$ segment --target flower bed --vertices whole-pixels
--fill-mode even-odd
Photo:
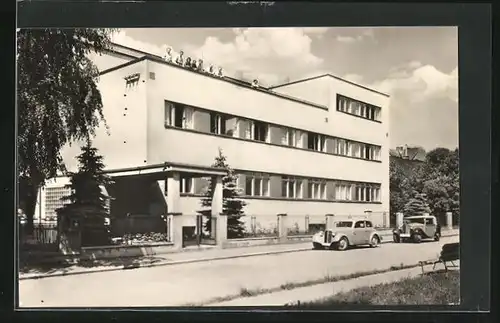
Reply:
[[[170,242],[167,234],[165,233],[150,232],[148,233],[125,234],[123,237],[116,237],[112,239],[114,245],[146,245],[165,242]]]

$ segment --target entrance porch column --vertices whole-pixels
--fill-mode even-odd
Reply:
[[[175,249],[182,249],[182,240],[183,238],[182,233],[183,221],[182,214],[180,208],[180,176],[179,172],[173,172],[167,179],[167,219],[169,226],[168,228],[171,242],[173,242]]]
[[[212,199],[212,216],[218,216],[222,213],[223,209],[223,189],[222,176],[214,176],[212,180],[213,180],[215,184]]]
[[[288,231],[287,218],[287,214],[283,213],[284,214],[279,214],[277,215],[278,223],[278,237],[281,243],[287,241]]]
[[[167,207],[169,213],[180,213],[180,176],[179,172],[173,172],[167,179]]]

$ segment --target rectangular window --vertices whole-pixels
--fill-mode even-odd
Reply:
[[[304,146],[304,142],[303,144],[304,138],[304,132],[299,130],[295,130],[295,147],[299,148],[303,148]]]
[[[320,180],[311,179],[308,183],[308,198],[313,199],[326,199],[326,181]]]
[[[246,175],[245,194],[249,196],[269,196],[269,184],[270,186],[269,176],[261,174],[254,174],[252,175]]]
[[[346,155],[347,149],[347,143],[345,140],[341,139],[337,139],[336,142],[335,149],[335,153],[341,155]]]
[[[296,178],[290,177],[283,177],[282,180],[282,197],[291,198],[302,198],[302,180]]]
[[[364,118],[368,120],[373,120],[380,121],[380,114],[381,108],[376,106],[371,105],[357,100],[345,97],[341,95],[337,95],[337,111],[343,112],[358,116]]]
[[[358,157],[358,159],[361,155],[361,145],[358,143],[353,143],[352,146],[352,156],[354,157]]]
[[[226,116],[213,112],[211,113],[210,114],[210,132],[215,134],[222,135],[226,134]]]
[[[297,132],[296,130],[284,127],[282,129],[282,133],[281,144],[288,146],[295,147],[297,146]]]
[[[368,202],[372,200],[372,194],[371,189],[372,191],[371,187],[365,187],[365,201],[369,201]]]
[[[165,102],[165,107],[164,105],[165,113],[164,119],[165,123],[165,126],[173,126],[174,122],[174,118],[175,108],[173,103],[166,101]]]
[[[365,159],[371,160],[372,159],[371,148],[369,145],[365,145]]]
[[[362,116],[365,112],[365,111],[367,108],[366,104],[361,104],[361,108],[358,115]]]
[[[245,195],[247,195],[252,196],[253,190],[252,191],[253,183],[253,177],[252,177],[248,175],[246,176],[245,189]]]
[[[187,194],[192,194],[193,192],[193,178],[186,177],[182,177],[181,175],[180,182],[180,193]]]
[[[254,122],[253,123],[253,139],[258,141],[267,142],[268,142],[269,125],[265,123],[257,121],[256,121]]]
[[[165,125],[170,126],[187,129],[193,129],[193,114],[194,110],[190,107],[184,106],[180,104],[165,101]]]
[[[308,149],[323,152],[325,152],[326,144],[325,136],[318,134],[312,133],[308,133]]]
[[[350,186],[345,184],[340,183],[335,186],[335,199],[338,200],[350,200]]]

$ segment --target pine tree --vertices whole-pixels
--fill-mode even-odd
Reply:
[[[62,198],[70,202],[57,210],[58,215],[65,218],[67,224],[74,220],[78,221],[80,229],[82,233],[82,245],[101,245],[109,243],[109,235],[105,225],[105,219],[108,215],[107,201],[110,198],[103,194],[101,187],[112,184],[110,177],[103,173],[104,168],[103,157],[97,154],[98,150],[92,146],[91,142],[89,139],[86,145],[81,148],[82,152],[77,158],[79,165],[79,170],[75,173],[70,173],[70,182],[67,186],[73,192],[68,196]]]
[[[227,225],[228,229],[227,234],[227,238],[234,238],[243,237],[245,230],[245,226],[241,219],[244,214],[243,209],[247,203],[238,198],[240,194],[236,182],[237,177],[233,169],[228,165],[226,156],[224,156],[221,149],[219,149],[219,155],[215,158],[215,162],[211,166],[221,168],[227,171],[227,175],[223,176],[222,180],[223,188],[223,205],[222,209],[224,214],[228,216]],[[201,201],[202,206],[204,209],[201,213],[208,218],[205,224],[205,228],[207,231],[211,231],[211,216],[212,198],[215,186],[215,183],[210,179],[205,192],[205,196]]]
[[[425,194],[414,191],[413,193],[413,197],[407,202],[404,208],[404,215],[407,216],[417,216],[422,215],[425,213],[430,213],[430,208],[428,204],[426,195]]]

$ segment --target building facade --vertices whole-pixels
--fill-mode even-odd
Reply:
[[[208,167],[212,165],[220,148],[238,177],[238,186],[246,204],[247,221],[263,223],[275,221],[276,214],[306,215],[323,219],[325,214],[360,215],[371,210],[375,224],[389,223],[389,99],[387,95],[341,79],[331,75],[324,75],[270,88],[257,87],[228,77],[219,77],[169,63],[159,57],[117,45],[114,50],[105,55],[95,57],[95,62],[101,72],[99,83],[107,126],[98,128],[94,143],[109,170],[126,169],[171,163]],[[142,205],[150,204],[148,208],[142,207],[137,212],[162,213],[161,206],[153,207],[147,197],[151,185],[143,183],[123,183],[122,187],[108,190],[114,201],[127,200],[127,205],[111,205],[111,213],[127,213],[127,208],[134,208],[130,201],[143,199]],[[200,198],[207,185],[206,179],[183,176],[180,181],[180,209],[183,214],[194,215],[201,209]],[[78,152],[72,147],[64,151],[65,160],[71,160]],[[168,196],[165,186],[159,182],[158,187]]]

